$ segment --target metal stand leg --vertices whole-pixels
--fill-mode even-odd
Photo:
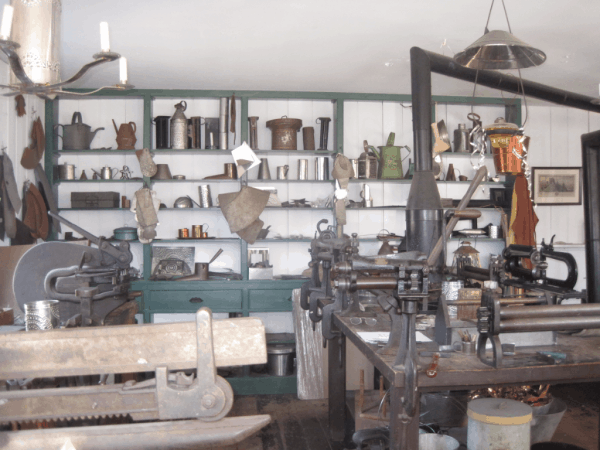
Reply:
[[[329,388],[329,425],[331,440],[335,442],[343,442],[345,438],[346,406],[345,404],[346,386],[346,338],[342,334],[340,337],[332,339],[328,341],[328,358],[329,374],[328,378]]]
[[[402,388],[391,387],[391,406],[390,439],[390,450],[418,450],[419,446],[419,433],[420,399],[420,393],[416,393],[416,406],[415,415],[407,421],[401,417],[406,417],[402,405]]]

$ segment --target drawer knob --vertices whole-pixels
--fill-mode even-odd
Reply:
[[[190,303],[202,303],[203,301],[204,300],[198,297],[194,297],[189,300]]]

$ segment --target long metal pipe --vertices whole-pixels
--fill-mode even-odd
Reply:
[[[358,277],[356,281],[356,289],[395,289],[398,282],[396,278],[388,277]]]
[[[565,330],[573,330],[591,328],[600,328],[600,316],[592,316],[590,317],[570,317],[566,318],[562,317],[526,318],[521,319],[501,320],[499,326],[500,333],[525,332],[554,331]]]
[[[524,307],[506,308],[500,308],[500,316],[501,320],[528,318],[540,318],[557,317],[570,318],[576,316],[582,316],[591,317],[596,315],[600,316],[600,304],[574,304],[572,305],[533,306]]]

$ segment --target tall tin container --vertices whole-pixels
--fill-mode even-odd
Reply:
[[[229,98],[225,97],[220,98],[219,128],[219,149],[224,150],[228,150],[228,141],[229,119],[228,113],[229,103]]]
[[[184,112],[187,108],[187,102],[182,101],[175,105],[176,112],[174,114],[171,119],[170,127],[171,149],[186,149],[188,125],[187,119]]]
[[[60,82],[61,4],[60,0],[29,1],[21,0],[12,0],[10,5],[14,8],[11,40],[20,44],[19,48],[15,50],[20,59],[27,76],[36,84],[54,84]],[[10,77],[10,84],[19,84],[20,81],[11,70]]]

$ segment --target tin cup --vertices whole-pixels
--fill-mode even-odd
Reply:
[[[42,300],[38,301],[30,302],[24,304],[26,331],[39,330],[45,330],[58,328],[60,323],[59,304],[59,300]]]
[[[210,187],[209,185],[202,185],[197,189],[199,189],[200,205],[203,208],[207,208],[212,207],[212,200],[211,196]]]
[[[189,229],[185,228],[183,228],[178,230],[178,234],[180,239],[185,239],[189,238]]]
[[[465,354],[466,355],[474,355],[476,352],[476,342],[470,341],[462,341],[458,342],[458,341],[453,343],[453,349],[457,352],[461,352]]]

